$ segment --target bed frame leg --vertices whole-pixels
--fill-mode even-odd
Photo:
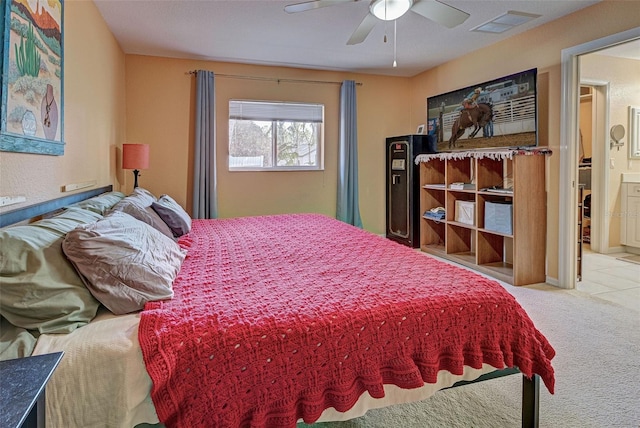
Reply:
[[[539,428],[539,403],[540,377],[534,373],[533,378],[529,379],[523,375],[522,404],[522,428]]]

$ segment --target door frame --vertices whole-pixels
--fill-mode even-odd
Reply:
[[[595,252],[606,253],[609,247],[609,231],[610,217],[606,215],[607,205],[609,198],[609,186],[610,170],[608,162],[610,148],[608,142],[608,138],[610,102],[609,98],[610,82],[602,80],[588,79],[580,79],[580,86],[591,86],[594,90],[592,97],[592,167],[591,186],[592,190],[591,209],[591,247]]]
[[[561,108],[560,141],[560,163],[559,180],[560,184],[559,207],[559,235],[558,248],[559,252],[558,279],[558,287],[563,288],[575,288],[577,277],[577,252],[578,234],[576,223],[578,213],[577,198],[578,149],[579,133],[579,86],[580,82],[579,67],[579,55],[590,53],[628,41],[640,38],[640,27],[561,50]]]

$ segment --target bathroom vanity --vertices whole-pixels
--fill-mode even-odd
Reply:
[[[621,243],[629,247],[633,247],[640,252],[640,174],[636,173],[622,173],[622,180],[621,205],[622,216],[621,227]]]

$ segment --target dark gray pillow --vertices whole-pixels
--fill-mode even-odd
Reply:
[[[167,195],[162,195],[157,202],[152,202],[152,208],[169,227],[172,231],[174,236],[178,237],[188,233],[191,228],[191,219],[187,212],[172,198]]]

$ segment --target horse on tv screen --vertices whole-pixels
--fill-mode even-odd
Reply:
[[[536,85],[537,69],[532,69],[436,96],[427,98],[427,113],[428,133],[436,135],[438,151],[460,149],[537,146],[537,94]]]

